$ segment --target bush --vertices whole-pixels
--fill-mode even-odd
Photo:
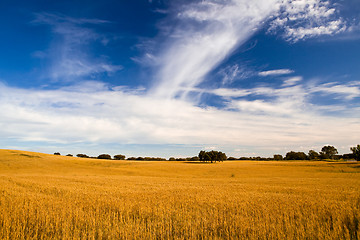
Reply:
[[[77,154],[76,156],[80,158],[88,158],[90,157],[85,154]]]
[[[65,156],[73,157],[73,155],[72,154],[68,154]]]
[[[62,155],[58,152],[55,152],[54,155]]]

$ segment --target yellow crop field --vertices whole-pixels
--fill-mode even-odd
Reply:
[[[85,159],[11,150],[0,150],[0,239],[360,239],[360,164],[347,162],[266,162],[232,161],[213,164],[182,162],[150,162]]]

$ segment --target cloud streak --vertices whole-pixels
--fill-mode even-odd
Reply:
[[[277,9],[276,1],[264,1],[266,0],[252,1],[235,0],[222,2],[216,1],[202,1],[187,5],[177,16],[178,26],[174,31],[165,45],[165,49],[160,55],[160,64],[158,73],[156,77],[157,81],[152,90],[154,95],[166,98],[171,98],[179,96],[186,96],[187,92],[183,92],[182,88],[191,88],[196,86],[203,81],[206,75],[217,66],[239,46],[251,37],[258,29],[261,24],[271,13]]]
[[[258,75],[264,77],[271,76],[284,75],[293,73],[295,71],[288,69],[278,69],[274,70],[271,70],[259,72]]]
[[[43,58],[45,56],[52,61],[49,71],[49,77],[53,80],[60,81],[69,81],[78,80],[84,77],[89,77],[103,73],[110,74],[122,69],[122,66],[110,64],[105,57],[96,57],[89,54],[89,46],[95,42],[99,42],[105,45],[109,41],[104,35],[97,32],[94,28],[94,26],[109,24],[108,21],[97,19],[75,18],[59,14],[47,13],[35,13],[35,19],[32,24],[42,24],[49,25],[55,35],[52,44],[49,49],[42,53]]]

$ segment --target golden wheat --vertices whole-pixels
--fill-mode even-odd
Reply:
[[[215,164],[203,164],[179,162],[143,162],[96,160],[57,156],[35,153],[5,150],[0,150],[0,239],[360,239],[360,163],[300,162],[227,162]]]

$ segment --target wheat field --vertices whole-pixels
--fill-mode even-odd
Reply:
[[[341,162],[268,162],[232,161],[213,164],[178,162],[149,162],[85,159],[11,150],[0,150],[0,239],[360,239],[360,164]]]

